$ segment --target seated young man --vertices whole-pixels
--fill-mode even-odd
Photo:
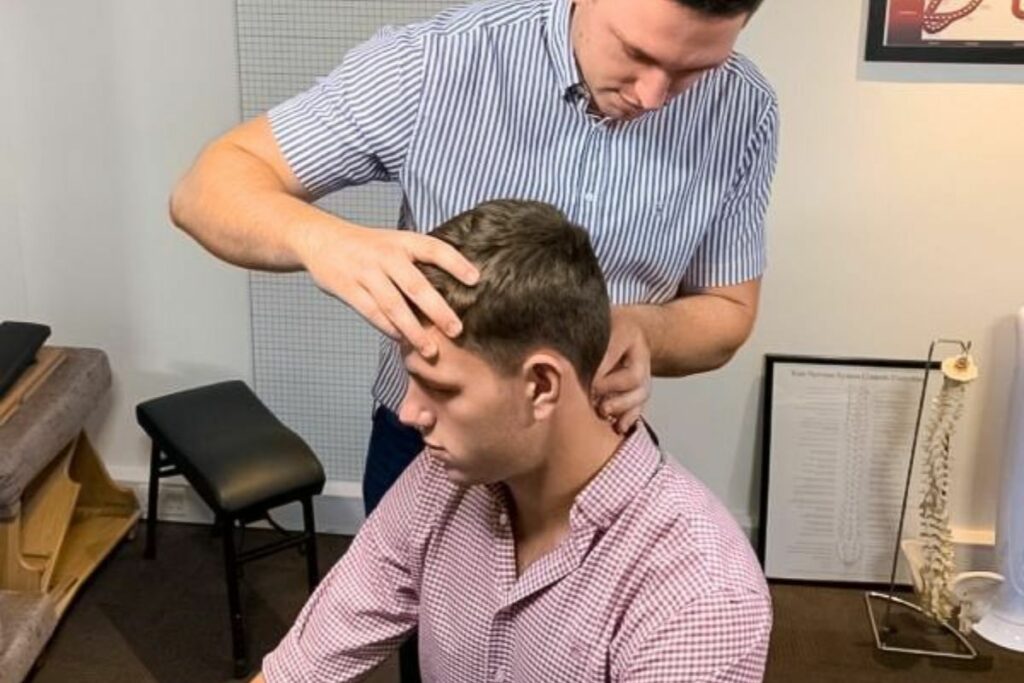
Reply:
[[[768,589],[747,540],[723,506],[703,485],[661,452],[644,422],[622,437],[592,407],[588,388],[609,340],[609,303],[600,270],[586,233],[549,205],[522,201],[492,201],[456,217],[432,232],[480,267],[481,281],[470,289],[429,265],[422,269],[464,322],[464,333],[454,342],[438,331],[433,335],[440,352],[430,362],[406,347],[404,359],[411,380],[400,410],[400,420],[421,430],[426,446],[364,525],[346,553],[319,586],[280,645],[263,660],[265,681],[346,681],[360,678],[380,663],[418,626],[422,680],[433,682],[538,681],[757,681],[762,679],[772,618]]]

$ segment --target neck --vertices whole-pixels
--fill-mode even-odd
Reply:
[[[515,509],[515,529],[517,538],[528,537],[567,527],[570,510],[576,497],[615,454],[623,439],[608,422],[599,417],[583,393],[577,397],[567,398],[544,441],[540,446],[545,454],[537,468],[505,482],[511,495]]]

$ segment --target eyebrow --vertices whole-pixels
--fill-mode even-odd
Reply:
[[[454,391],[458,389],[456,385],[447,380],[438,378],[432,378],[419,371],[409,367],[407,361],[403,364],[408,375],[422,386],[436,390],[443,391]],[[418,352],[404,339],[399,341],[400,353],[404,356],[416,356]],[[422,360],[417,358],[415,362],[419,364]]]
[[[407,374],[415,381],[422,386],[436,390],[447,391],[453,391],[457,389],[457,386],[446,381],[428,377],[419,372],[406,367]]]
[[[636,58],[643,62],[660,66],[673,73],[692,72],[707,70],[718,66],[720,62],[693,67],[694,66],[676,67],[675,65],[667,66],[653,56],[629,41],[612,26],[609,31],[620,41],[627,51]]]
[[[660,61],[640,48],[630,42],[613,28],[610,30],[616,38],[622,43],[626,50],[641,60],[646,62],[658,64]]]

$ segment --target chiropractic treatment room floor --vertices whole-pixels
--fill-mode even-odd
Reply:
[[[231,680],[230,646],[221,542],[204,526],[161,522],[157,560],[143,561],[144,529],[133,539],[122,544],[81,591],[47,648],[29,683],[226,683]],[[876,653],[860,589],[772,585],[775,616],[766,680],[773,683],[796,682],[926,681],[930,683],[1024,681],[1024,654],[999,649],[976,637],[971,637],[981,656],[971,663]],[[304,561],[296,552],[286,552],[246,565],[242,593],[251,659],[254,664],[281,639],[306,599]],[[346,549],[351,537],[321,534],[318,548],[323,574]],[[370,683],[398,683],[397,664],[392,658],[366,679]],[[273,531],[247,530],[252,544],[271,539]]]

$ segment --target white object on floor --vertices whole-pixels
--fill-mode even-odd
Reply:
[[[959,605],[958,620],[958,628],[961,633],[968,634],[973,630],[975,624],[989,612],[993,600],[1003,581],[1003,577],[995,572],[979,571],[959,573],[953,580],[950,587],[955,602]]]
[[[1016,372],[1011,396],[1007,444],[1003,463],[1001,496],[997,522],[996,545],[1000,571],[1005,579],[987,614],[975,627],[975,631],[987,640],[1006,648],[1024,652],[1024,307],[1017,314]]]

